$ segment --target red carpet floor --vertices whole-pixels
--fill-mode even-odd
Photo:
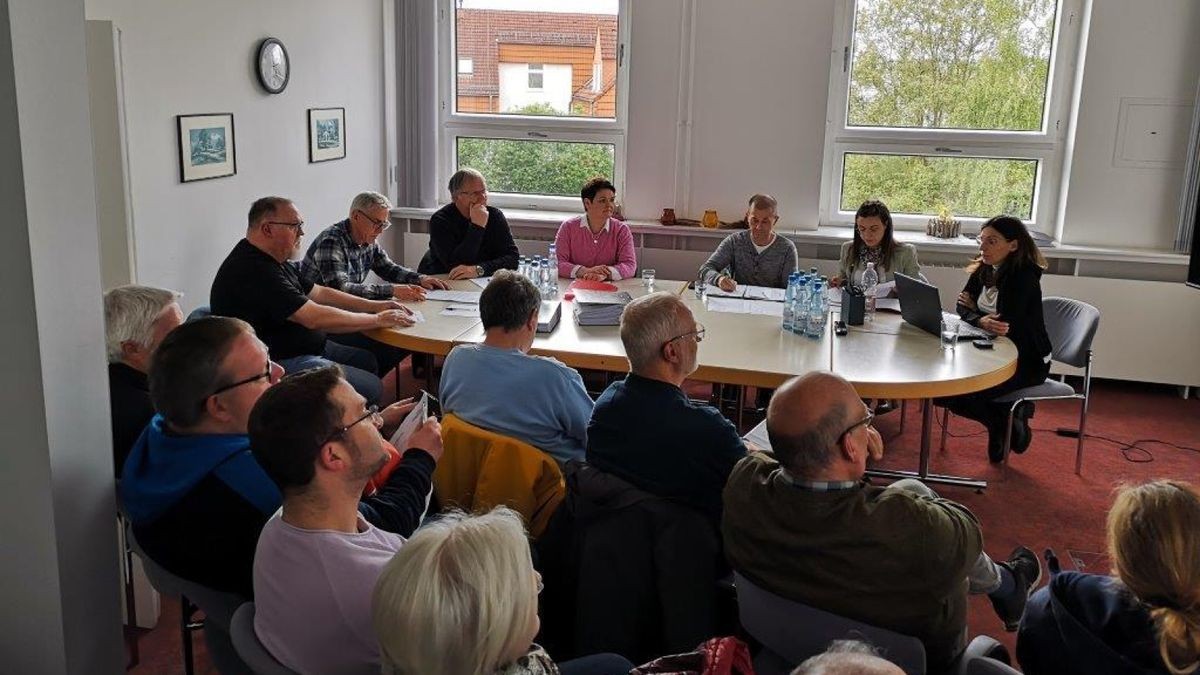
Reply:
[[[1087,439],[1082,477],[1074,474],[1075,440],[1053,434],[1057,427],[1075,427],[1078,419],[1078,403],[1040,403],[1031,423],[1036,433],[1028,453],[1012,456],[1007,473],[987,463],[986,438],[978,424],[953,418],[946,451],[938,451],[935,427],[932,472],[980,477],[990,481],[984,494],[961,488],[937,488],[942,495],[967,505],[982,521],[986,551],[998,560],[1005,558],[1015,545],[1025,545],[1039,553],[1048,546],[1057,552],[1065,568],[1105,573],[1109,570],[1104,552],[1104,520],[1114,487],[1123,482],[1138,482],[1167,477],[1200,481],[1200,451],[1143,442],[1140,450],[1122,452],[1122,445],[1145,438],[1200,448],[1200,400],[1179,398],[1174,387],[1100,381],[1094,388],[1088,433],[1120,441],[1116,444],[1093,438]],[[182,673],[177,601],[163,598],[164,613],[157,627],[140,635],[141,665],[130,672],[140,675]],[[917,405],[910,405],[904,434],[898,437],[899,411],[880,417],[877,424],[886,441],[887,453],[881,467],[916,469],[919,445],[920,415]],[[1004,633],[985,596],[970,599],[969,622],[971,635],[986,633],[1013,647],[1015,635]],[[202,635],[196,635],[197,674],[215,673],[205,655]],[[694,393],[702,395],[706,388],[697,387]]]

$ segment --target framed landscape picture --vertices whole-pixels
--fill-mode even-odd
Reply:
[[[236,171],[236,149],[234,133],[234,119],[232,113],[213,113],[209,114],[177,115],[181,183],[235,175]]]
[[[346,148],[345,109],[340,108],[308,108],[309,148],[309,162],[313,163],[345,158]]]

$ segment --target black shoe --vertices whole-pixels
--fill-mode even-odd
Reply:
[[[1032,430],[1027,420],[1033,417],[1034,410],[1033,403],[1025,402],[1018,406],[1014,412],[1012,430],[1011,451],[1017,454],[1023,454],[1028,448],[1032,439]]]
[[[991,594],[989,598],[998,617],[1003,621],[1006,631],[1013,632],[1017,630],[1029,596],[1039,586],[1042,576],[1042,568],[1037,556],[1027,547],[1017,547],[1006,562],[997,563],[1012,574],[1015,587],[1012,592],[1003,596]]]

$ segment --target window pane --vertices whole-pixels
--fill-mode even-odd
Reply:
[[[866,199],[878,199],[886,203],[893,213],[936,215],[943,206],[956,216],[988,218],[1000,214],[1014,215],[1024,220],[1031,219],[1038,165],[1038,160],[846,153],[845,157],[840,210],[852,212]]]
[[[574,142],[542,141],[477,138],[459,138],[457,142],[457,166],[477,169],[486,177],[489,191],[498,192],[578,197],[580,188],[588,179],[598,176],[613,177],[615,148],[614,144]]]
[[[1045,104],[1056,7],[1056,0],[858,0],[856,5],[847,125],[918,128],[1026,131],[1041,131]]]
[[[456,112],[615,118],[616,103],[618,0],[457,0],[455,27],[457,60],[471,59],[473,67],[469,73],[458,70]]]

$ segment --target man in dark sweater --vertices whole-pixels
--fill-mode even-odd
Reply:
[[[268,358],[267,348],[245,321],[224,317],[210,317],[186,323],[168,334],[154,354],[149,375],[151,397],[157,413],[126,459],[119,494],[139,545],[150,558],[172,574],[213,589],[253,597],[252,564],[257,540],[264,523],[281,505],[281,493],[250,452],[247,427],[251,410],[262,394],[282,377],[283,369]],[[372,497],[363,512],[367,520],[387,531],[398,531],[406,527],[402,512]],[[385,421],[394,426],[405,411],[400,404],[384,410]],[[407,473],[396,470],[388,480],[400,480]]]
[[[588,427],[586,461],[596,468],[615,475],[651,494],[679,500],[701,510],[719,525],[722,507],[721,491],[733,466],[746,455],[746,447],[733,426],[715,407],[691,402],[680,386],[696,369],[698,346],[705,332],[677,295],[660,291],[634,300],[623,310],[620,333],[632,371],[624,380],[611,384],[597,401]]]
[[[147,286],[126,285],[105,292],[104,301],[114,461],[115,474],[119,477],[126,457],[154,414],[147,377],[151,357],[165,336],[184,320],[174,291]]]
[[[940,497],[916,480],[903,480],[883,489],[863,481],[867,459],[882,459],[883,445],[870,412],[848,382],[832,373],[811,373],[786,382],[770,401],[766,425],[773,452],[753,452],[734,468],[724,492],[723,538],[727,555],[734,568],[772,593],[865,623],[917,637],[924,643],[931,673],[947,672],[966,645],[966,594],[987,593],[1008,631],[1017,628],[1028,595],[1039,583],[1042,569],[1034,553],[1020,546],[1006,562],[994,563],[983,551],[983,538],[977,519],[965,507]]]
[[[474,169],[464,168],[456,172],[448,182],[451,202],[434,213],[429,220],[430,248],[419,264],[418,272],[425,275],[448,273],[449,279],[467,279],[489,276],[499,269],[516,269],[518,265],[518,251],[503,211],[487,205],[488,195],[486,183],[482,175]]]

